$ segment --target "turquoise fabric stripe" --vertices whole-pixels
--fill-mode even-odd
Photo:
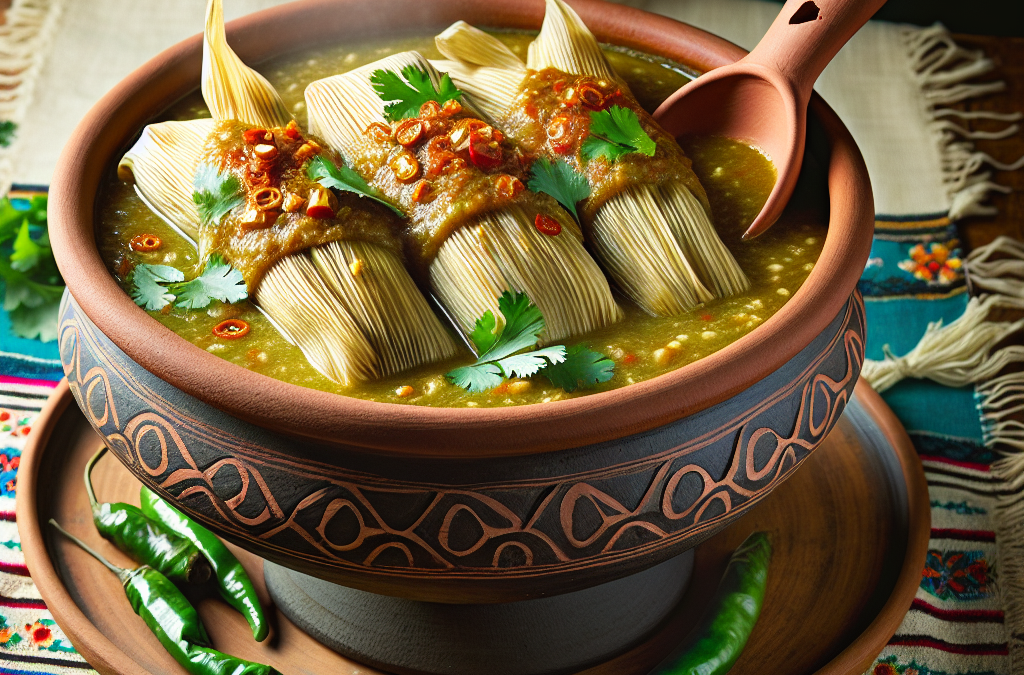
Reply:
[[[930,323],[941,319],[945,325],[960,317],[965,310],[969,297],[965,290],[961,288],[953,296],[926,300],[911,296],[891,297],[864,297],[868,329],[866,347],[866,357],[875,360],[884,359],[883,346],[887,345],[896,356],[904,355],[915,347]]]
[[[943,436],[970,440],[980,445],[984,440],[980,416],[977,409],[973,387],[957,388],[944,387],[927,380],[908,379],[899,383],[883,393],[883,397],[899,418],[909,433],[926,432]]]

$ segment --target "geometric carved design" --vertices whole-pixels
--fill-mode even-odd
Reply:
[[[415,466],[420,459],[369,461],[370,470],[345,469],[350,448],[338,445],[333,463],[304,461],[306,441],[289,440],[226,416],[152,376],[130,360],[93,326],[72,301],[65,303],[59,332],[61,357],[72,392],[88,418],[122,462],[142,480],[236,540],[249,540],[256,550],[318,567],[416,579],[526,578],[570,571],[579,574],[632,559],[663,559],[726,525],[780,483],[818,446],[841,415],[856,382],[864,356],[864,307],[856,293],[826,332],[779,371],[735,398],[646,434],[581,450],[547,453],[526,463],[516,458],[487,460],[505,478],[469,484],[453,484],[450,468],[463,460],[426,461],[406,473],[419,479],[397,479],[387,467],[396,461]]]

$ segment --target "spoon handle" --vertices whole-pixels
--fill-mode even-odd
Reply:
[[[743,61],[762,65],[778,72],[788,80],[804,101],[808,100],[815,81],[829,62],[845,44],[885,2],[885,0],[788,0],[774,22],[756,47]]]

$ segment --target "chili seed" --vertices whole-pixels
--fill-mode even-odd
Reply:
[[[461,103],[457,100],[452,99],[445,102],[442,108],[441,113],[446,116],[451,116],[459,113],[463,110]]]
[[[522,182],[517,178],[507,174],[500,174],[495,181],[495,186],[499,194],[506,199],[512,199],[522,192],[525,188]]]
[[[397,396],[405,398],[413,395],[415,391],[413,387],[408,385],[397,388],[395,392]]]
[[[548,236],[558,236],[561,232],[561,225],[553,218],[545,214],[540,213],[535,216],[535,227],[539,232]]]
[[[287,212],[293,213],[299,211],[305,203],[304,199],[298,195],[293,193],[288,193],[283,200],[283,209]]]
[[[419,112],[419,117],[435,117],[441,113],[441,105],[436,101],[428,101],[421,105]]]
[[[419,142],[424,136],[424,123],[418,120],[404,120],[397,126],[395,137],[399,144],[405,147],[411,146]]]
[[[149,252],[154,251],[160,248],[162,244],[162,240],[155,234],[139,234],[131,239],[129,245],[132,250],[142,252]]]
[[[229,319],[219,323],[213,328],[212,333],[215,337],[226,339],[237,339],[243,337],[249,333],[250,329],[250,325],[246,321],[239,319]]]
[[[404,182],[409,182],[417,178],[420,174],[420,165],[416,157],[412,152],[405,150],[397,155],[390,161],[389,165],[397,180]]]

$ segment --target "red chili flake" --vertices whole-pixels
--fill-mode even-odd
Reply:
[[[554,218],[542,213],[538,213],[535,218],[535,227],[539,232],[548,236],[558,236],[561,232],[561,225]]]
[[[703,314],[699,317],[704,321],[709,321],[713,320],[714,317],[710,314]]]
[[[552,88],[555,93],[560,93],[564,90],[565,86],[565,80],[558,80],[552,84]]]
[[[248,334],[250,330],[250,326],[246,321],[239,319],[228,319],[218,324],[213,328],[212,333],[215,337],[226,339],[235,339],[243,337]]]
[[[530,119],[537,120],[538,114],[538,109],[536,105],[528,102],[523,106],[523,111]]]
[[[301,138],[301,133],[297,124],[294,120],[290,120],[285,128],[285,134],[290,138],[294,140]]]
[[[264,129],[260,129],[249,129],[243,132],[243,137],[246,143],[252,145],[269,142],[273,140],[273,134]]]
[[[497,167],[502,162],[502,148],[498,143],[492,140],[481,139],[477,141],[474,133],[471,137],[471,142],[469,146],[469,153],[470,161],[477,167],[485,170]]]
[[[151,252],[160,248],[162,244],[161,240],[157,235],[145,233],[137,235],[131,239],[129,245],[132,250],[142,252]]]
[[[637,361],[637,356],[632,353],[627,353],[622,359],[623,364],[631,364]]]
[[[495,181],[495,186],[499,194],[506,199],[512,199],[522,192],[525,188],[522,182],[517,178],[507,174],[500,174]]]

